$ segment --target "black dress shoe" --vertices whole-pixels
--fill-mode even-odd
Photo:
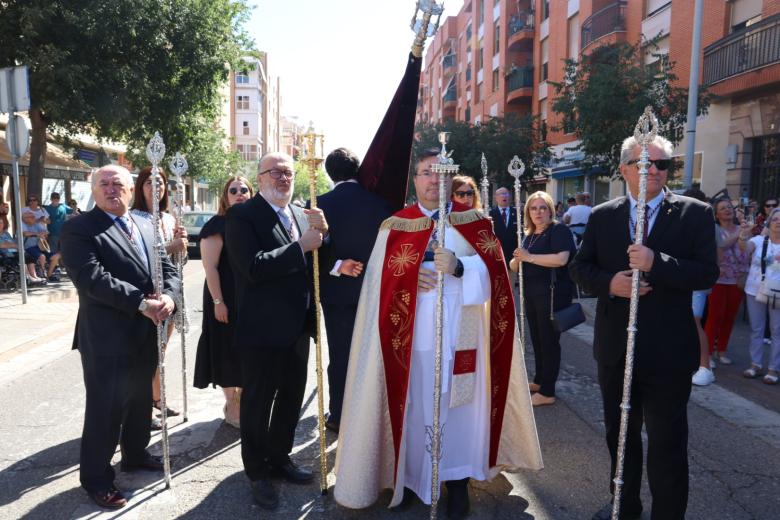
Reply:
[[[301,468],[291,461],[289,461],[282,465],[272,465],[272,469],[271,472],[272,476],[283,478],[291,483],[298,484],[306,484],[312,482],[314,477],[312,471]]]
[[[108,509],[119,509],[127,505],[127,500],[119,489],[112,486],[110,489],[106,490],[91,492],[87,492],[89,497],[99,506]]]
[[[325,423],[325,428],[335,433],[339,433],[339,423],[328,419]]]
[[[273,510],[277,508],[279,504],[278,493],[269,479],[262,478],[250,483],[254,500],[262,509]]]
[[[608,503],[597,512],[593,515],[591,520],[610,520],[612,516],[613,505],[612,502]],[[639,520],[641,516],[641,510],[638,512],[633,512],[631,513],[623,511],[619,516],[619,520]]]
[[[445,481],[448,493],[447,506],[447,518],[454,520],[459,520],[465,518],[468,514],[470,510],[470,503],[468,493],[468,478],[460,480],[452,481]]]
[[[162,457],[146,454],[145,458],[137,462],[126,462],[123,460],[120,465],[121,471],[126,472],[131,472],[139,470],[160,471],[164,470],[164,464]]]

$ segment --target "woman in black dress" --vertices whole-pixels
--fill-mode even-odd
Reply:
[[[553,329],[551,318],[551,284],[554,283],[553,304],[555,311],[571,305],[573,288],[566,266],[576,250],[572,234],[568,227],[554,220],[554,202],[546,192],[538,191],[527,198],[524,211],[526,237],[520,247],[515,250],[509,267],[514,271],[518,271],[519,262],[523,262],[523,274],[525,306],[535,358],[535,373],[533,381],[529,386],[534,407],[555,404],[555,386],[559,371],[561,354],[560,334]]]
[[[204,285],[202,331],[198,344],[195,367],[194,386],[198,388],[205,388],[210,384],[222,387],[225,397],[225,403],[223,410],[226,422],[235,427],[240,427],[240,393],[241,369],[238,358],[232,346],[233,329],[232,325],[235,319],[234,280],[228,257],[228,250],[224,247],[225,229],[225,215],[229,207],[247,201],[252,195],[252,189],[248,180],[237,176],[228,179],[221,194],[218,213],[203,226],[200,235],[200,245],[202,261],[206,275],[206,281]]]

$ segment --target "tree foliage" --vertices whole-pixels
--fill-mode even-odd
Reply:
[[[472,177],[478,181],[482,179],[481,157],[484,152],[489,170],[488,177],[495,186],[510,186],[514,181],[506,169],[515,154],[527,165],[522,179],[528,180],[543,172],[542,167],[549,157],[549,150],[546,144],[541,138],[539,120],[528,116],[521,116],[511,113],[503,117],[494,117],[476,126],[465,122],[449,120],[439,124],[417,124],[417,137],[412,151],[418,157],[423,150],[440,147],[438,132],[450,132],[447,149],[452,151],[452,157],[459,166],[461,173]]]
[[[295,170],[295,182],[292,201],[310,201],[310,183],[309,166],[302,161],[296,161],[294,166]],[[316,194],[319,195],[326,193],[334,186],[332,181],[325,171],[322,166],[318,166],[316,173]]]
[[[587,169],[599,168],[602,174],[612,175],[618,172],[621,141],[633,133],[637,121],[646,106],[652,106],[661,126],[660,133],[675,144],[681,140],[687,117],[688,89],[674,86],[677,76],[673,73],[674,65],[665,53],[654,54],[656,62],[645,64],[645,51],[656,44],[653,41],[645,45],[621,42],[595,48],[579,60],[565,60],[564,79],[562,83],[552,83],[556,94],[551,110],[562,116],[563,124],[557,130],[570,127],[581,142],[577,149],[583,152],[585,157],[579,165]],[[707,112],[709,97],[705,90],[699,90],[699,115]]]
[[[81,132],[126,143],[132,148],[142,150],[154,131],[160,131],[169,150],[179,150],[191,156],[191,173],[196,176],[207,169],[193,160],[213,144],[214,135],[207,130],[219,115],[221,104],[220,88],[227,82],[229,67],[238,64],[243,51],[253,46],[243,27],[250,10],[244,0],[7,0],[1,3],[0,30],[0,66],[28,65],[30,70],[32,140],[28,192],[40,194],[45,156],[47,131],[66,141],[67,135]]]

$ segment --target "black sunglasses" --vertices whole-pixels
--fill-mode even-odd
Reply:
[[[776,203],[774,204],[765,204],[764,207],[767,208],[777,208],[778,206],[778,204]]]
[[[241,194],[245,194],[249,192],[249,189],[246,187],[241,187],[240,189],[233,187],[228,190],[231,195],[235,195],[240,191]]]
[[[475,192],[472,190],[468,190],[470,191],[455,191],[454,194],[455,195],[459,197],[474,196]]]
[[[671,165],[672,161],[671,159],[658,159],[652,160],[648,159],[648,163],[655,166],[659,171],[664,171],[668,170]],[[628,162],[627,164],[637,164],[640,160],[636,159]]]

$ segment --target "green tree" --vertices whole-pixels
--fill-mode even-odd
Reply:
[[[294,201],[310,201],[310,182],[309,167],[302,161],[296,161],[294,166],[295,170],[295,182],[292,199]],[[334,186],[332,181],[325,171],[322,166],[318,166],[316,173],[316,194],[319,195],[326,193]]]
[[[645,64],[645,53],[655,42],[645,45],[622,42],[598,47],[577,61],[570,59],[565,61],[563,83],[552,83],[556,94],[551,110],[562,116],[562,125],[555,130],[573,130],[580,143],[576,149],[585,153],[580,166],[586,169],[596,169],[601,175],[613,175],[618,173],[621,142],[628,136],[632,135],[638,119],[646,106],[651,106],[659,120],[661,134],[675,144],[681,140],[687,117],[688,89],[675,86],[674,64],[665,53],[653,54],[658,59],[650,64]],[[706,113],[709,103],[709,94],[700,89],[699,114]]]
[[[229,67],[238,65],[242,52],[253,45],[242,27],[250,11],[244,0],[125,0],[114,2],[102,0],[5,0],[0,3],[0,66],[23,64],[30,67],[32,142],[27,192],[34,194],[41,193],[47,131],[66,142],[69,134],[84,132],[103,138],[126,142],[130,147],[141,150],[154,131],[160,131],[169,150],[197,156],[199,150],[210,146],[199,139],[214,139],[204,129],[205,121],[215,121],[220,111],[220,88],[228,79]],[[191,159],[190,163],[194,175],[201,167]]]
[[[478,181],[482,179],[481,157],[484,152],[489,168],[488,178],[496,185],[508,186],[515,182],[506,169],[515,154],[527,165],[522,179],[529,180],[540,173],[549,156],[549,150],[546,144],[541,138],[540,124],[538,118],[510,113],[503,117],[493,117],[479,125],[473,125],[460,121],[448,120],[438,124],[418,124],[416,131],[417,135],[413,150],[414,156],[419,156],[422,151],[431,148],[440,148],[438,132],[450,132],[447,149],[452,151],[452,157],[459,166],[461,173],[472,177]]]

